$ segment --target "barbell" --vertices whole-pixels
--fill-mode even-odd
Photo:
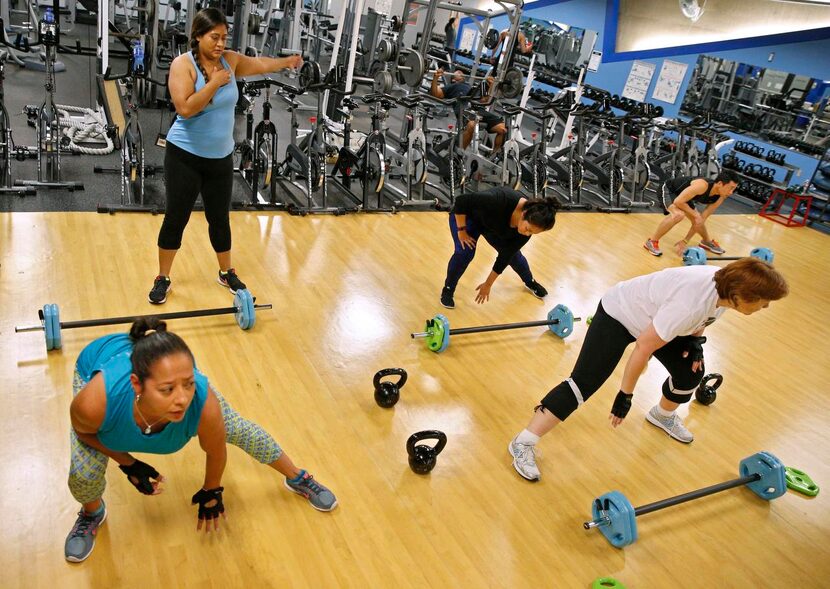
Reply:
[[[745,485],[759,497],[768,501],[783,495],[787,489],[785,466],[774,456],[767,452],[759,452],[742,460],[739,465],[740,478],[713,485],[635,508],[623,494],[617,491],[611,491],[594,500],[592,507],[592,520],[583,524],[584,529],[598,528],[612,545],[619,548],[632,544],[638,539],[636,517],[726,490]]]
[[[396,66],[404,83],[413,88],[419,87],[424,76],[430,73],[434,73],[439,70],[427,70],[425,59],[419,52],[409,51],[405,56],[403,64]],[[509,99],[515,98],[521,94],[524,83],[524,77],[520,69],[511,66],[505,73],[504,78],[499,87],[502,96]],[[467,77],[471,80],[481,80],[489,77],[470,73]],[[429,59],[451,65],[447,60],[429,55]]]
[[[549,311],[547,320],[502,324],[450,329],[449,321],[444,315],[438,314],[431,319],[426,320],[426,331],[422,332],[411,333],[411,338],[425,338],[425,342],[428,349],[437,353],[443,352],[449,345],[450,335],[458,335],[515,329],[542,326],[548,326],[551,332],[563,339],[569,336],[572,332],[574,322],[582,319],[575,318],[570,310],[565,306],[560,304]]]
[[[705,265],[707,262],[707,256],[705,250],[699,247],[687,247],[684,251],[682,256],[684,265]],[[762,247],[757,247],[751,250],[749,256],[754,257],[771,264],[775,258],[772,250]],[[734,256],[719,256],[711,260],[716,261],[732,261],[741,259],[744,257]]]
[[[61,330],[131,323],[138,319],[153,317],[161,320],[233,314],[240,328],[244,330],[251,329],[255,323],[255,310],[272,309],[272,304],[256,305],[250,292],[246,289],[240,289],[235,293],[234,302],[232,307],[143,315],[128,316],[61,322],[58,305],[54,304],[46,304],[38,313],[41,323],[37,325],[15,327],[15,333],[38,331],[44,331],[47,351],[61,348]]]

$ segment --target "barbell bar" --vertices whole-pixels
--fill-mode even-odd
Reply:
[[[761,498],[768,501],[783,495],[787,489],[785,467],[778,458],[767,452],[759,452],[742,460],[739,465],[739,478],[702,488],[635,508],[623,494],[617,491],[611,491],[594,500],[592,507],[593,520],[583,523],[584,529],[598,528],[612,545],[619,548],[632,544],[638,537],[635,517],[744,485]]]
[[[704,249],[700,247],[689,247],[684,250],[682,257],[684,265],[705,265],[707,262],[707,255]],[[771,264],[774,260],[774,252],[768,248],[761,247],[757,247],[751,250],[749,256],[754,257]],[[717,256],[711,261],[733,261],[742,259],[747,256]]]
[[[401,72],[401,77],[408,86],[415,88],[419,87],[425,75],[433,73],[439,70],[427,70],[425,59],[419,52],[409,51],[404,59],[404,63],[397,66],[397,70]],[[506,98],[514,98],[520,95],[525,81],[521,70],[515,67],[511,67],[505,73],[504,78],[499,87],[502,95]],[[471,73],[465,77],[470,80],[482,80],[491,76]],[[445,59],[430,55],[428,59],[453,65]]]
[[[563,339],[567,337],[572,333],[574,320],[579,322],[582,318],[574,317],[572,313],[566,306],[560,304],[549,311],[547,320],[481,326],[450,329],[449,320],[443,315],[439,314],[431,319],[426,320],[426,331],[411,333],[411,338],[426,338],[427,348],[436,353],[442,352],[448,347],[450,335],[458,335],[525,328],[541,326],[547,326],[554,334]]]
[[[272,309],[272,304],[254,304],[254,300],[250,292],[246,289],[241,289],[236,292],[233,307],[195,310],[155,314],[126,316],[61,322],[57,304],[46,304],[38,313],[41,321],[40,325],[20,326],[15,327],[15,333],[43,331],[45,335],[47,351],[61,348],[61,330],[132,323],[138,319],[152,317],[164,320],[234,314],[238,325],[244,330],[251,329],[255,323],[255,310]]]

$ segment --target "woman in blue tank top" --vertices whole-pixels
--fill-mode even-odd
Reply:
[[[226,462],[226,442],[236,445],[260,462],[283,474],[288,489],[307,498],[315,509],[328,512],[338,505],[335,496],[306,471],[296,467],[272,437],[258,425],[240,416],[208,382],[207,377],[196,369],[191,351],[180,337],[167,331],[165,323],[154,318],[134,322],[129,334],[114,334],[97,339],[87,346],[78,357],[73,383],[74,398],[70,410],[72,428],[69,485],[73,497],[83,505],[65,543],[65,558],[74,563],[87,558],[93,549],[97,530],[108,514],[103,499],[107,463],[110,458],[116,461],[132,485],[142,494],[156,495],[162,492],[163,476],[151,466],[133,457],[130,452],[167,454],[176,452],[197,436],[206,456],[204,483],[191,500],[198,505],[198,530],[219,530],[219,515],[224,516],[222,477]]]
[[[196,199],[201,194],[209,227],[209,237],[219,263],[218,282],[234,293],[246,286],[237,276],[231,262],[231,234],[229,215],[233,182],[234,114],[238,96],[235,78],[276,72],[288,68],[299,68],[303,59],[298,55],[284,58],[250,57],[225,49],[228,33],[227,20],[222,12],[214,8],[207,8],[194,15],[190,39],[191,51],[176,58],[171,64],[168,85],[177,116],[168,133],[164,165],[166,189],[166,207],[164,220],[158,236],[159,270],[148,298],[152,304],[164,304],[172,287],[170,272]]]

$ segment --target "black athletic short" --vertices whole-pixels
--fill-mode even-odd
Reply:
[[[486,111],[478,112],[478,114],[480,121],[480,126],[491,132],[494,127],[500,124],[504,123],[503,118],[495,114]]]

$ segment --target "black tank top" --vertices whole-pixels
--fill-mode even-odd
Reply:
[[[667,187],[674,195],[678,195],[684,190],[689,187],[693,180],[704,179],[708,185],[708,189],[704,194],[696,196],[688,202],[698,203],[707,205],[715,202],[721,197],[711,194],[715,181],[699,177],[688,176],[673,178],[667,182]]]

